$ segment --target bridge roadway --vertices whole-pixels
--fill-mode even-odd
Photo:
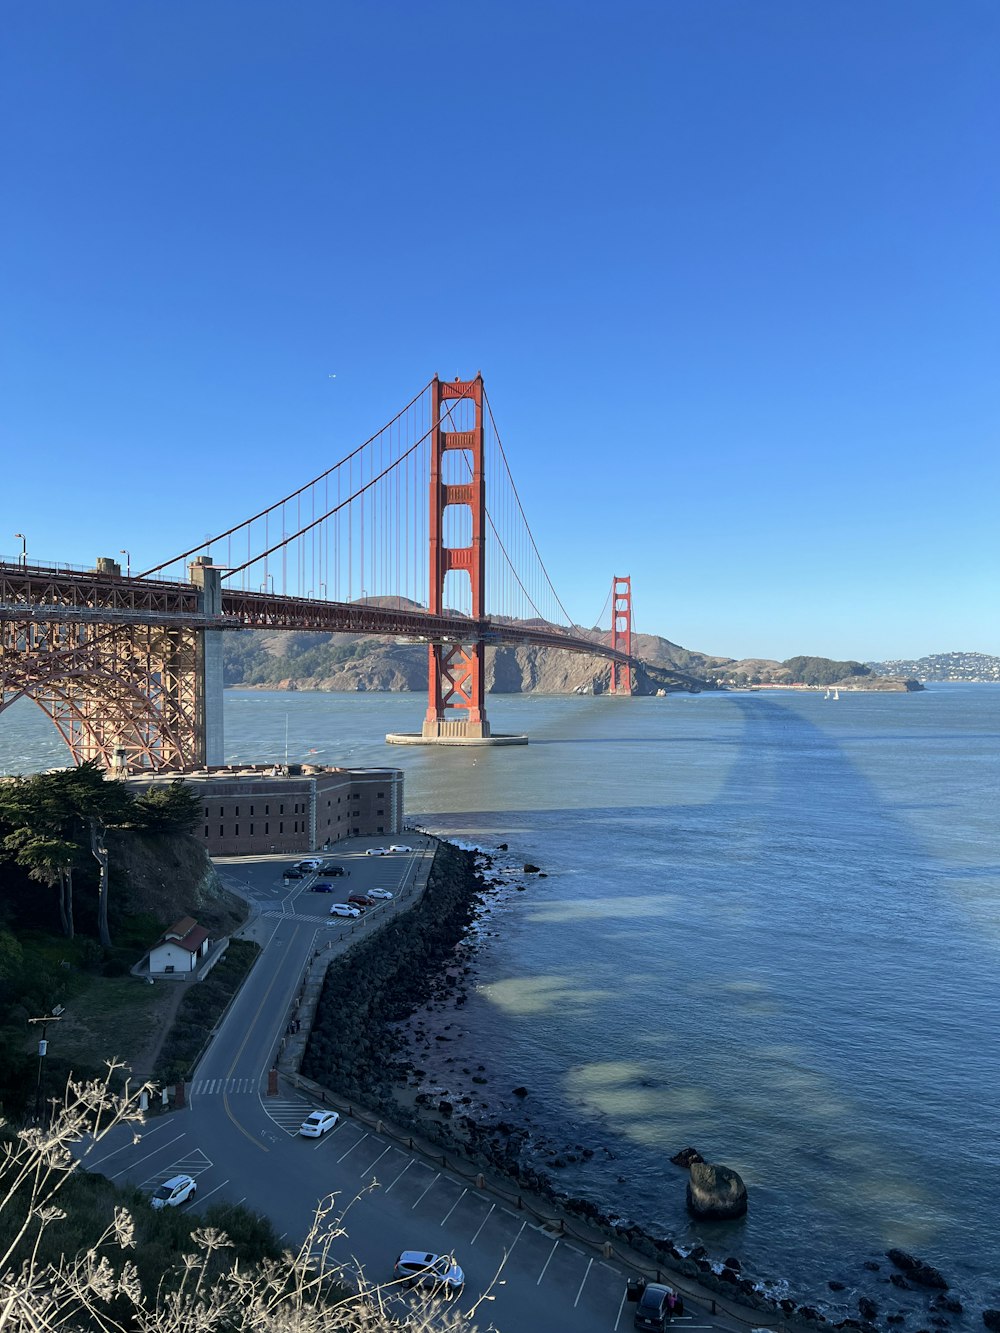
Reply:
[[[310,893],[312,878],[284,887],[281,876],[287,858],[226,859],[218,865],[224,881],[250,899],[256,913],[242,932],[264,945],[262,954],[215,1033],[190,1083],[189,1107],[150,1120],[136,1144],[124,1130],[104,1142],[87,1167],[146,1191],[173,1174],[185,1172],[197,1178],[198,1194],[183,1210],[198,1213],[215,1201],[237,1202],[268,1216],[287,1243],[295,1246],[304,1238],[318,1203],[331,1192],[348,1208],[347,1235],[333,1244],[332,1257],[353,1272],[360,1264],[370,1283],[389,1282],[397,1253],[410,1248],[453,1253],[467,1274],[461,1309],[487,1295],[476,1316],[477,1326],[528,1333],[571,1328],[579,1333],[631,1330],[634,1307],[626,1302],[626,1271],[594,1250],[537,1224],[531,1215],[459,1177],[435,1159],[401,1148],[398,1142],[347,1116],[320,1141],[299,1137],[298,1126],[315,1106],[282,1078],[277,1096],[267,1097],[267,1073],[278,1054],[305,968],[317,948],[341,951],[371,927],[328,916],[330,901],[345,900],[349,892],[375,887],[391,888],[396,898],[379,911],[390,915],[403,907],[402,899],[422,889],[433,853],[433,840],[408,834],[414,853],[366,858],[363,840],[354,840],[330,854],[351,873],[335,882],[335,895]],[[738,1321],[710,1315],[690,1299],[677,1331],[737,1328]],[[420,1295],[391,1290],[386,1302],[399,1316],[420,1303]]]
[[[475,621],[460,615],[432,615],[411,603],[395,606],[360,601],[346,602],[222,588],[222,616],[205,615],[200,608],[199,589],[192,584],[151,578],[127,577],[110,572],[74,570],[56,566],[35,566],[0,562],[0,623],[27,624],[155,625],[160,627],[230,630],[257,628],[381,634],[408,637],[430,642],[484,642],[491,645],[533,644],[589,654],[633,666],[638,660],[602,643],[545,622],[523,622],[490,617]]]

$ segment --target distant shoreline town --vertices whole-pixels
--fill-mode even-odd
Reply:
[[[923,657],[919,659],[906,659],[866,663],[876,675],[905,676],[931,682],[961,681],[972,683],[1000,683],[1000,657],[974,652],[950,652]]]

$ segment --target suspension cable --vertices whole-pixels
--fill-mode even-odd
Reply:
[[[351,452],[331,467],[280,500],[273,503],[252,517],[242,521],[229,529],[150,569],[135,577],[144,578],[194,554],[229,536],[233,533],[267,515],[327,477],[345,463],[352,459],[376,440],[391,426],[397,422],[426,392],[432,381],[428,381],[410,401],[384,426]],[[310,530],[306,527],[302,532]]]
[[[506,456],[488,397],[484,386],[483,393],[496,439],[513,492],[530,541],[542,571],[556,602],[566,619],[567,626],[574,623],[556,591],[537,546],[529,523],[524,511]]]

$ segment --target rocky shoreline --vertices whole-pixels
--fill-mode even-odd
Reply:
[[[528,1087],[512,1087],[508,1108],[498,1107],[488,1066],[446,1053],[461,1035],[460,1015],[474,978],[476,953],[490,933],[494,911],[547,875],[538,866],[516,864],[505,843],[489,850],[442,843],[424,902],[410,911],[430,914],[435,940],[429,945],[421,929],[408,928],[387,952],[400,948],[407,959],[406,968],[381,967],[377,994],[362,993],[373,969],[361,946],[345,959],[328,997],[325,986],[318,1019],[327,1006],[343,1020],[345,994],[353,993],[366,1033],[360,1056],[348,1035],[345,1056],[325,1070],[321,1060],[307,1058],[302,1071],[342,1089],[388,1117],[506,1179],[651,1259],[656,1266],[682,1274],[711,1292],[728,1297],[769,1316],[871,1333],[880,1328],[900,1328],[918,1333],[963,1326],[964,1308],[937,1269],[898,1249],[865,1260],[865,1287],[831,1277],[827,1294],[804,1303],[791,1298],[787,1283],[746,1274],[736,1256],[713,1257],[704,1245],[684,1246],[629,1219],[603,1212],[592,1200],[561,1190],[556,1178],[562,1167],[616,1154],[604,1144],[554,1143],[546,1129],[532,1122]],[[701,1156],[690,1148],[677,1157],[679,1171]],[[992,1311],[985,1311],[982,1319],[989,1328]]]

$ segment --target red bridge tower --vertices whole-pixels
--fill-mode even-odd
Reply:
[[[485,514],[483,384],[481,374],[471,381],[441,382],[436,376],[431,384],[430,543],[429,611],[433,615],[443,615],[444,581],[449,570],[467,571],[471,585],[472,621],[478,626],[484,616],[485,568]],[[470,625],[469,641],[429,644],[429,705],[421,732],[423,740],[488,739],[490,730],[485,710],[485,646]],[[471,546],[450,548],[444,544],[444,514],[448,506],[465,506],[471,511]],[[474,406],[473,428],[459,431],[442,429],[442,402],[467,398]],[[470,465],[471,477],[468,481],[448,482],[441,475],[455,475],[442,466],[445,453],[464,450]]]
[[[632,606],[630,577],[614,576],[612,584],[612,616],[611,647],[632,656]],[[610,693],[632,695],[632,670],[630,666],[612,660],[610,667]]]

